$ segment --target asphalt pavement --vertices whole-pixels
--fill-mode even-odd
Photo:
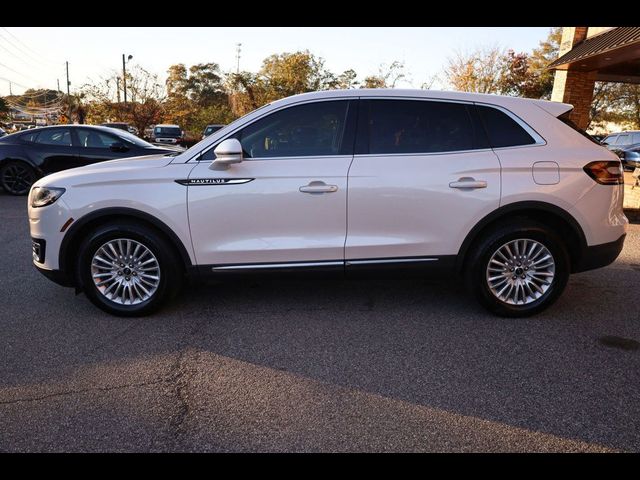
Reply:
[[[640,451],[640,308],[637,291],[640,284],[640,224],[632,224],[620,259],[607,268],[573,275],[563,296],[551,309],[533,318],[513,320],[494,317],[482,310],[457,283],[429,280],[371,278],[363,280],[271,280],[191,284],[178,299],[154,316],[138,319],[114,318],[94,308],[85,297],[44,279],[32,266],[25,197],[10,197],[0,192],[0,384],[0,451],[227,451],[433,451],[591,451]]]

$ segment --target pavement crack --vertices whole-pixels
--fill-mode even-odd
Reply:
[[[185,431],[184,425],[190,414],[190,408],[188,396],[188,390],[191,374],[187,368],[187,362],[188,350],[182,350],[179,354],[172,368],[169,376],[169,380],[174,386],[173,391],[177,405],[176,413],[171,417],[169,425],[177,447]]]
[[[94,392],[108,392],[110,391],[128,388],[136,388],[148,386],[166,382],[166,380],[156,380],[149,382],[139,383],[119,385],[103,387],[94,387],[82,389],[57,392],[45,395],[4,401],[0,401],[0,405],[9,405],[24,402],[35,402],[57,397]]]

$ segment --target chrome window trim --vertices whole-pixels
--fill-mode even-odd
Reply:
[[[462,154],[484,152],[491,152],[494,150],[490,148],[484,148],[480,149],[460,150],[451,151],[435,152],[390,153],[370,154],[356,154],[355,156],[356,158],[381,157],[395,157],[438,156],[443,155]]]
[[[275,109],[266,111],[261,115],[238,126],[223,137],[217,140],[208,147],[195,154],[183,163],[200,162],[198,158],[217,146],[221,142],[233,136],[236,132],[273,113],[292,107],[306,104],[340,100],[344,101],[359,100],[398,100],[434,102],[484,106],[502,111],[520,126],[534,139],[535,143],[531,144],[491,148],[485,148],[438,152],[422,152],[375,154],[357,154],[356,157],[435,155],[456,154],[461,153],[491,151],[516,148],[543,146],[547,144],[546,140],[534,129],[517,115],[503,106],[489,103],[452,99],[444,99],[429,97],[401,96],[385,96],[339,96],[305,100],[284,105]],[[247,158],[242,161],[299,159],[339,157],[352,156],[350,155],[316,155],[312,156],[280,157]],[[205,160],[206,163],[214,160]],[[268,107],[268,104],[260,108]]]

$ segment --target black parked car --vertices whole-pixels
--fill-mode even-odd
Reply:
[[[16,133],[0,138],[0,186],[7,192],[14,195],[26,195],[31,186],[38,178],[58,171],[112,159],[159,154],[175,154],[185,150],[180,147],[167,146],[163,147],[155,146],[125,131],[106,127],[79,125],[67,125],[38,128]]]

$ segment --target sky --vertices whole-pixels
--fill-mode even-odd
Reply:
[[[122,54],[134,56],[129,64],[137,64],[165,79],[168,66],[178,63],[191,64],[213,62],[218,63],[224,72],[236,71],[236,45],[241,42],[240,70],[257,71],[266,57],[274,53],[291,52],[308,49],[313,54],[324,58],[326,68],[337,74],[351,68],[358,72],[358,79],[377,73],[381,65],[388,65],[397,60],[404,63],[407,78],[396,86],[404,88],[417,88],[443,70],[449,57],[460,51],[471,51],[478,47],[500,47],[529,52],[545,39],[551,27],[266,27],[0,27],[0,95],[8,95],[11,80],[13,94],[20,94],[27,88],[45,87],[55,89],[59,78],[61,89],[65,89],[65,62],[69,61],[69,73],[72,92],[86,83],[99,80],[122,68]],[[432,88],[446,88],[446,84],[438,80]]]

